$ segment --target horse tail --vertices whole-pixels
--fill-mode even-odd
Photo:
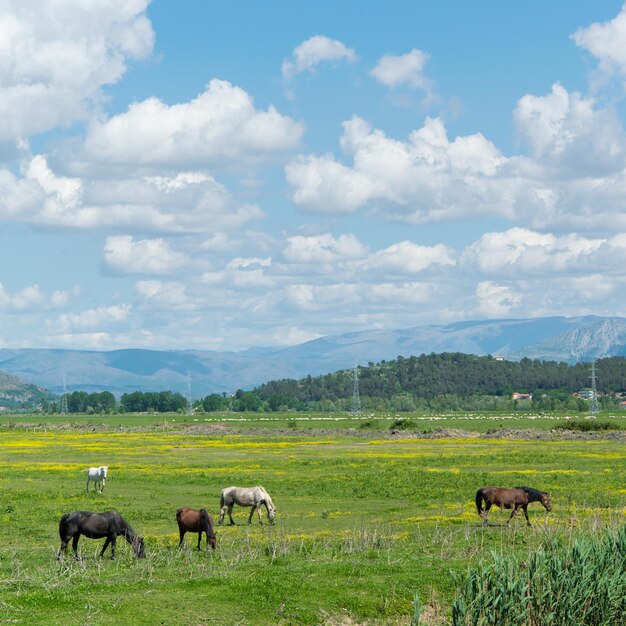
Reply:
[[[71,514],[67,513],[62,516],[59,523],[59,534],[61,539],[64,540],[67,530],[67,526],[68,526],[67,522],[70,515]]]
[[[220,512],[222,510],[225,504],[224,490],[223,489],[220,495]]]
[[[478,514],[481,515],[483,511],[482,505],[483,495],[483,488],[480,488],[476,493],[475,501]]]

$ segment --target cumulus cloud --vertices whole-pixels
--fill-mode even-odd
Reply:
[[[166,308],[186,308],[192,304],[191,299],[187,293],[185,285],[176,281],[142,280],[135,283],[135,293],[143,303]]]
[[[512,287],[505,285],[496,283],[492,281],[483,281],[478,284],[475,294],[478,304],[477,311],[479,314],[488,318],[510,316],[519,307],[522,302],[522,297]]]
[[[329,233],[313,236],[292,236],[287,239],[287,245],[283,251],[283,255],[288,262],[295,263],[331,263],[362,258],[368,253],[368,248],[359,241],[354,235],[348,234],[335,238]]]
[[[45,298],[38,284],[31,285],[13,293],[8,292],[0,282],[0,307],[10,310],[20,311],[32,309],[40,306],[44,304]]]
[[[77,329],[96,329],[105,327],[123,322],[127,319],[131,311],[132,307],[127,304],[119,304],[121,305],[104,306],[93,308],[77,313],[62,314],[54,321],[47,323],[47,330],[55,332],[65,333]]]
[[[139,240],[135,241],[132,236],[111,236],[106,239],[104,250],[104,260],[109,270],[122,274],[151,274],[160,275],[174,273],[187,265],[189,260],[187,256],[171,249],[168,243],[162,239]]]
[[[43,3],[36,0],[1,0],[0,6],[0,140],[32,135],[85,118],[101,96],[100,90],[103,86],[117,82],[124,75],[128,60],[143,58],[151,53],[155,36],[146,14],[147,0],[111,0],[105,3],[91,3],[80,0],[49,0]]]
[[[625,167],[625,153],[626,139],[621,122],[613,108],[597,109],[594,101],[575,92],[570,93],[558,83],[552,86],[551,93],[545,96],[526,95],[519,100],[514,112],[514,122],[519,136],[527,140],[537,161],[551,168],[557,167],[561,174],[571,177],[595,175],[605,175],[620,171]]]
[[[332,214],[351,213],[368,202],[372,197],[376,197],[376,183],[363,174],[336,161],[332,155],[328,154],[320,157],[312,156],[301,156],[288,163],[285,168],[286,178],[293,188],[292,199],[297,205],[319,213],[328,213]]]
[[[77,159],[101,165],[113,165],[136,168],[155,168],[164,166],[180,168],[236,165],[296,147],[303,133],[303,125],[279,113],[272,105],[266,110],[256,110],[250,94],[226,81],[214,79],[209,82],[205,91],[189,102],[169,106],[157,98],[152,98],[130,105],[127,111],[102,122],[93,122],[89,128],[82,152]]]
[[[22,176],[17,176],[7,170],[0,170],[0,218],[43,226],[75,230],[114,228],[145,232],[211,232],[237,229],[246,222],[262,218],[264,214],[257,205],[237,203],[231,193],[211,176],[200,172],[182,172],[172,176],[149,176],[85,179],[65,177],[55,174],[44,156],[38,155],[23,162]]]
[[[409,53],[402,55],[384,55],[370,73],[378,82],[390,87],[397,87],[403,85],[428,91],[431,89],[430,81],[423,74],[424,67],[429,58],[428,54],[418,49],[412,49]]]
[[[442,244],[438,244],[434,246],[422,246],[409,241],[403,241],[376,252],[365,262],[366,268],[371,268],[387,270],[394,270],[399,272],[416,273],[435,265],[440,267],[451,266],[455,265],[454,253],[450,248]]]
[[[527,279],[561,275],[566,276],[588,275],[600,272],[606,276],[623,274],[623,268],[626,263],[626,238],[621,234],[605,238],[588,238],[577,234],[555,235],[551,233],[541,233],[525,228],[513,228],[503,232],[492,232],[484,234],[479,240],[466,247],[461,256],[461,265],[467,268],[474,268],[484,275],[495,276],[523,276]]]
[[[341,146],[351,163],[340,163],[334,155],[298,155],[286,165],[285,172],[293,202],[303,210],[314,213],[346,214],[365,208],[385,218],[416,224],[494,215],[513,220],[524,220],[530,227],[538,229],[558,228],[576,230],[623,230],[626,226],[626,213],[622,210],[626,199],[626,136],[616,112],[610,107],[600,108],[595,101],[567,91],[557,83],[548,95],[521,97],[514,113],[515,129],[531,148],[532,156],[507,156],[480,133],[450,138],[442,119],[430,117],[405,140],[394,139],[357,116],[343,123]]]
[[[601,66],[606,70],[614,70],[622,74],[626,74],[626,50],[623,43],[626,38],[626,3],[614,19],[601,23],[595,23],[587,27],[581,28],[571,36],[579,47],[587,50],[601,62]]]
[[[8,291],[1,282],[0,285],[0,308],[8,312],[14,312],[35,311],[55,309],[61,308],[69,302],[70,296],[78,296],[80,292],[78,287],[73,288],[70,292],[63,290],[56,290],[48,295],[41,288],[39,284],[30,285],[13,292]]]
[[[348,47],[340,41],[331,39],[322,35],[316,35],[305,41],[294,49],[292,59],[284,59],[282,66],[282,73],[284,78],[289,79],[302,72],[314,70],[319,63],[330,61],[345,60],[352,63],[356,58],[354,50]]]
[[[313,212],[348,213],[368,204],[378,206],[383,214],[416,223],[468,215],[500,212],[511,203],[505,199],[507,191],[497,184],[497,173],[507,161],[492,143],[479,134],[461,137],[449,142],[443,121],[429,117],[422,128],[412,133],[406,142],[391,139],[359,117],[354,117],[343,124],[342,148],[354,159],[352,168],[338,163],[332,155],[299,157],[291,161],[286,167],[286,178],[293,188],[292,197],[295,204]]]

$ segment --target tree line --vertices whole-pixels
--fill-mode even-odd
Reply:
[[[493,410],[588,411],[588,401],[572,394],[590,386],[590,363],[573,364],[525,358],[518,362],[460,353],[432,353],[369,364],[357,368],[361,406],[363,410],[394,411],[398,412],[415,411]],[[249,391],[239,389],[233,395],[212,393],[194,402],[194,410],[206,412],[273,412],[290,410],[331,412],[350,411],[353,397],[354,370],[342,370],[321,376],[269,381]],[[66,395],[68,413],[86,413],[185,412],[188,400],[181,394],[169,391],[124,393],[118,402],[111,392],[92,393],[76,391]],[[601,408],[615,408],[619,392],[626,392],[626,360],[623,356],[596,360],[597,387]],[[518,401],[511,397],[513,392],[533,394],[531,401]],[[58,403],[48,403],[44,411],[59,412]]]

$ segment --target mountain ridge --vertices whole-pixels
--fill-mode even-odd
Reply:
[[[607,356],[626,356],[626,318],[593,316],[569,317],[552,316],[543,318],[465,321],[444,325],[426,325],[392,330],[376,329],[326,336],[293,346],[278,348],[266,347],[252,348],[239,352],[220,352],[208,350],[161,350],[133,348],[107,351],[26,348],[22,349],[0,349],[0,370],[27,382],[61,393],[65,376],[68,391],[111,391],[118,396],[125,392],[170,390],[187,394],[189,371],[193,397],[202,397],[210,393],[232,393],[238,388],[247,389],[272,380],[320,375],[369,363],[422,354],[449,352],[501,356],[512,361],[524,358],[564,361],[571,363]]]

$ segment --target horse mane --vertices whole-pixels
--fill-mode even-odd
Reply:
[[[261,490],[265,494],[266,498],[270,505],[274,508],[275,506],[270,495],[266,489],[262,486],[257,484],[257,488]]]
[[[544,496],[547,495],[547,492],[542,491],[532,488],[524,486],[519,486],[515,489],[520,489],[526,492],[529,497],[531,502],[537,501],[541,501]]]

